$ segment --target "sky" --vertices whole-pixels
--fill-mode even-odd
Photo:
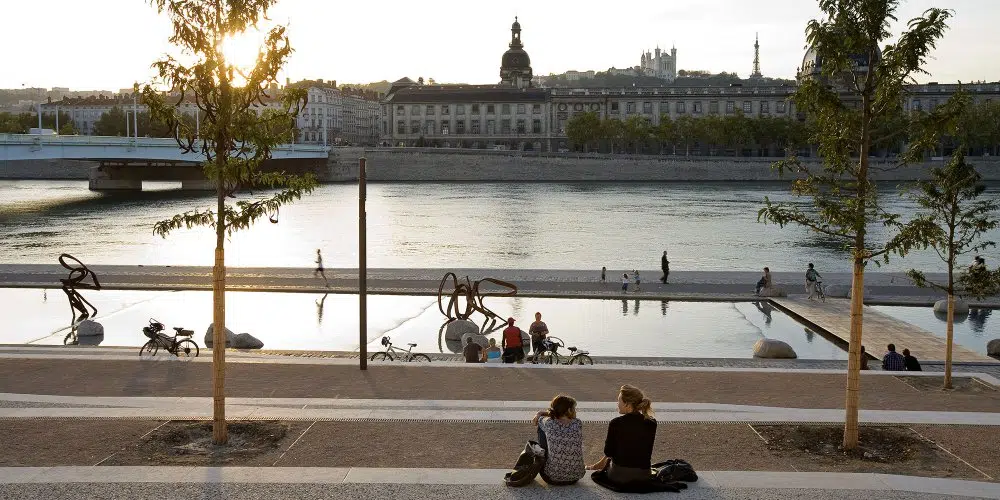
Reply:
[[[378,2],[330,2],[310,0],[279,0],[269,15],[273,22],[285,24],[295,50],[280,79],[333,79],[345,84],[420,77],[433,78],[438,82],[483,84],[498,83],[500,59],[510,39],[510,25],[517,14],[523,28],[522,39],[536,75],[637,66],[642,50],[677,46],[679,69],[736,72],[745,77],[752,71],[754,35],[759,33],[761,70],[765,76],[793,78],[804,52],[806,23],[820,14],[815,0],[633,0],[617,8],[605,1],[508,0],[504,2],[382,0]],[[116,90],[151,79],[150,64],[167,52],[175,53],[168,43],[170,21],[144,0],[0,0],[0,48],[0,88],[67,87],[76,90]],[[917,77],[919,82],[1000,81],[1000,0],[903,0],[897,16],[904,22],[933,6],[953,9],[956,17],[926,66],[931,75]],[[899,23],[893,30],[896,34],[906,25]]]

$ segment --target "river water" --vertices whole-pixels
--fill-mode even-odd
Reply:
[[[765,197],[775,200],[793,200],[787,184],[765,183],[393,183],[368,186],[368,263],[370,267],[439,268],[457,267],[543,269],[658,268],[661,251],[668,249],[672,270],[727,270],[754,271],[766,265],[776,271],[800,271],[811,261],[823,272],[850,272],[848,257],[838,242],[796,226],[781,228],[755,221]],[[162,239],[151,232],[154,223],[187,210],[213,208],[215,199],[212,193],[181,193],[171,184],[147,183],[145,192],[110,196],[89,192],[85,181],[0,181],[0,263],[55,263],[59,253],[69,252],[88,264],[135,264],[212,265],[214,234],[210,228],[181,229]],[[357,267],[357,185],[329,184],[282,210],[275,225],[265,219],[250,230],[234,234],[227,244],[227,264],[234,266],[312,266],[316,248],[322,248],[326,267]],[[882,267],[893,272],[914,267],[930,271],[943,271],[943,265],[932,252],[920,251]],[[912,217],[916,206],[896,195],[893,185],[882,187],[887,210]],[[1000,185],[991,185],[985,196],[1000,197]],[[990,265],[996,264],[997,251],[984,252]],[[1000,231],[992,232],[989,239],[1000,240]],[[878,238],[881,228],[872,228]]]

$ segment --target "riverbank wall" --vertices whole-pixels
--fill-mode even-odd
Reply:
[[[366,178],[373,182],[576,182],[599,181],[622,182],[777,182],[794,178],[787,175],[783,178],[771,165],[780,158],[703,157],[664,155],[623,155],[466,150],[451,150],[420,148],[338,148],[331,152],[328,182],[357,182],[358,158],[366,157]],[[893,162],[873,158],[871,165],[879,181],[911,181],[927,178],[932,167],[944,165],[948,158],[934,159],[920,164],[897,168]],[[1000,181],[1000,158],[971,158],[986,181]],[[809,168],[822,167],[818,159],[802,159]]]
[[[333,148],[325,166],[313,169],[321,182],[356,182],[358,178],[358,159],[365,156],[367,179],[372,182],[712,182],[778,182],[793,179],[788,175],[782,177],[771,166],[779,158],[663,155],[625,155],[557,153],[425,148]],[[69,160],[0,161],[0,179],[88,179],[90,168],[97,166],[97,162]],[[891,182],[913,181],[927,178],[932,167],[944,165],[948,158],[932,159],[920,164],[898,168],[891,162],[873,158],[871,164],[877,180]],[[968,160],[976,165],[985,181],[1000,182],[1000,159],[975,157]],[[802,160],[808,168],[821,168],[820,160],[807,158]]]

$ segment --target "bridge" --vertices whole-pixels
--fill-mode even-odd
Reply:
[[[142,180],[181,181],[183,189],[214,189],[214,184],[203,176],[200,165],[207,158],[200,152],[186,152],[171,138],[79,136],[33,134],[0,134],[0,161],[50,160],[57,159],[98,161],[101,165],[92,169],[90,175],[90,190],[141,190]],[[272,159],[265,165],[265,169],[280,170],[308,170],[318,165],[325,164],[329,154],[329,147],[316,145],[286,144],[272,149]]]

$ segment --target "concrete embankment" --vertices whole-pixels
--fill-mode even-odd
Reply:
[[[470,150],[414,148],[338,148],[331,152],[328,181],[357,181],[358,157],[367,157],[366,172],[368,180],[376,182],[437,182],[460,181],[496,182],[557,182],[622,181],[645,182],[716,181],[770,182],[783,180],[771,166],[778,158],[692,157],[665,155],[620,155]],[[927,178],[930,168],[945,165],[946,158],[896,169],[894,163],[872,158],[872,168],[878,181],[909,181]],[[1000,181],[1000,160],[992,158],[971,158],[987,181]],[[803,159],[809,167],[820,168],[819,160]]]
[[[312,166],[306,170],[314,172],[322,182],[352,182],[358,179],[358,158],[367,157],[366,171],[368,180],[378,182],[582,182],[594,181],[617,182],[775,182],[783,179],[771,166],[778,158],[696,157],[665,155],[621,155],[529,152],[416,148],[334,148],[324,166]],[[88,179],[91,167],[98,166],[97,162],[73,160],[27,160],[23,161],[0,161],[0,179]],[[900,168],[889,162],[873,158],[872,167],[878,181],[909,181],[927,178],[930,168],[945,164],[946,158]],[[986,181],[1000,181],[1000,158],[971,158]],[[820,168],[820,163],[814,159],[803,159],[809,167]]]
[[[367,282],[369,293],[404,295],[437,295],[442,276],[450,270],[463,280],[466,275],[472,280],[490,277],[516,284],[520,297],[736,301],[754,300],[753,288],[760,274],[753,272],[701,271],[671,272],[669,284],[659,283],[660,272],[656,270],[639,270],[645,280],[639,292],[632,284],[626,296],[620,292],[620,281],[599,282],[599,271],[563,270],[466,269],[369,269]],[[232,268],[227,268],[227,288],[236,291],[296,292],[307,293],[358,293],[358,271],[354,269],[327,269],[328,286],[308,268]],[[206,266],[158,266],[92,265],[105,289],[162,290],[211,290],[212,270]],[[902,273],[866,273],[865,302],[875,304],[930,305],[942,297],[937,291],[915,287]],[[68,272],[57,264],[0,264],[0,287],[56,288]],[[775,272],[772,276],[775,284],[789,294],[805,294],[802,273]],[[830,295],[845,296],[851,280],[848,273],[825,273],[825,284]],[[1000,307],[1000,297],[970,303],[991,307]],[[620,276],[623,270],[609,270],[608,277]],[[489,285],[488,291],[501,292],[507,289]],[[941,279],[942,275],[932,274],[928,278]],[[445,290],[452,290],[450,281]]]

